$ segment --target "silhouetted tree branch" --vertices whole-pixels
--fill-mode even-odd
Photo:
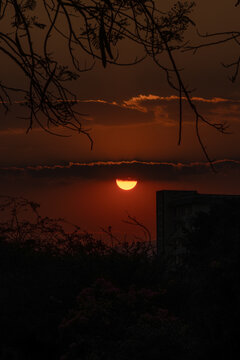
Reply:
[[[128,214],[127,219],[122,221],[127,224],[136,226],[142,230],[144,236],[144,242],[145,241],[149,241],[147,242],[151,243],[152,239],[150,230],[142,223],[134,217]],[[143,240],[143,239],[139,238],[136,238],[141,241]]]
[[[179,95],[179,145],[182,138],[182,100],[184,95],[192,110],[195,117],[197,138],[208,161],[212,164],[201,138],[199,131],[199,123],[206,124],[223,133],[227,132],[225,124],[211,122],[202,115],[192,100],[190,91],[185,84],[181,71],[178,67],[173,53],[184,48],[184,35],[189,26],[195,26],[190,17],[194,5],[193,1],[179,1],[167,12],[161,11],[161,4],[153,0],[107,0],[101,1],[63,0],[6,0],[0,2],[0,20],[3,25],[0,28],[0,53],[16,65],[27,80],[27,86],[19,88],[0,82],[0,100],[6,111],[14,98],[14,93],[20,93],[25,104],[29,109],[29,124],[28,131],[33,128],[34,123],[51,133],[55,132],[52,127],[60,126],[83,133],[92,141],[88,130],[82,127],[81,120],[85,114],[78,113],[74,108],[77,98],[65,84],[69,81],[78,79],[82,71],[93,69],[96,60],[100,60],[104,68],[109,64],[122,65],[134,65],[147,57],[151,57],[161,71],[165,73],[168,83]],[[122,62],[118,45],[123,40],[136,43],[143,49],[141,57],[133,59],[128,63]],[[53,51],[51,40],[55,37],[60,37],[63,41],[63,51],[70,56],[71,67],[63,66]],[[89,66],[85,66],[86,55],[91,62]],[[167,65],[164,59],[167,54]],[[235,36],[230,34],[231,39]],[[236,33],[235,39],[239,38]]]
[[[192,51],[194,55],[195,53],[203,48],[214,46],[221,45],[232,42],[234,41],[239,47],[240,45],[240,31],[235,29],[231,31],[225,31],[213,33],[208,33],[207,31],[204,35],[198,31],[197,32],[200,38],[204,39],[203,40],[200,44],[196,44],[188,45],[185,47],[184,51]],[[240,59],[239,55],[236,55],[236,60],[228,64],[226,64],[222,63],[222,64],[225,68],[229,68],[233,70],[233,73],[230,79],[233,82],[235,82],[238,76],[239,72],[239,67]],[[240,3],[240,1],[236,1],[235,7],[237,7]]]
[[[122,239],[114,234],[110,225],[107,229],[101,228],[102,232],[108,236],[103,239],[97,238],[77,225],[71,223],[64,219],[60,218],[55,219],[45,216],[41,216],[39,212],[39,204],[21,197],[0,196],[0,210],[1,214],[0,227],[0,240],[9,243],[16,244],[21,247],[28,246],[37,252],[46,252],[55,256],[61,256],[68,255],[72,256],[84,254],[85,255],[109,255],[115,253],[129,255],[154,255],[154,246],[151,240],[151,235],[148,229],[134,218],[129,216],[129,221],[125,221],[132,225],[136,225],[144,231],[145,238],[140,238],[139,241],[128,241],[126,236]],[[111,242],[109,245],[108,238],[110,238]]]

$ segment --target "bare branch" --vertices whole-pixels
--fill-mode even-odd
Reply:
[[[123,66],[136,64],[147,57],[151,57],[161,71],[165,73],[169,86],[179,93],[179,132],[178,145],[182,140],[182,128],[183,122],[182,99],[184,95],[192,110],[195,118],[197,139],[208,161],[210,160],[198,131],[199,121],[214,128],[218,131],[225,133],[224,124],[213,124],[200,114],[196,106],[191,100],[190,92],[184,82],[181,71],[178,67],[174,57],[174,51],[191,50],[196,51],[202,47],[220,44],[231,40],[239,41],[240,32],[223,33],[218,40],[192,47],[184,42],[185,31],[191,26],[196,26],[190,17],[194,5],[193,1],[179,1],[167,12],[162,12],[156,1],[139,0],[135,1],[117,0],[100,1],[92,0],[87,1],[79,0],[44,0],[40,2],[24,0],[6,0],[0,7],[0,19],[4,20],[9,23],[9,31],[2,31],[0,26],[0,54],[8,57],[11,61],[21,72],[27,81],[27,87],[20,89],[0,82],[0,102],[7,112],[16,91],[22,93],[24,103],[29,109],[29,123],[27,133],[36,125],[50,133],[56,133],[55,128],[62,127],[84,134],[89,138],[92,147],[92,140],[88,130],[82,127],[82,121],[85,115],[75,111],[76,97],[65,84],[69,81],[77,80],[83,71],[87,71],[93,68],[97,60],[101,61],[104,68],[109,64]],[[118,44],[124,40],[130,41],[138,45],[142,50],[142,54],[129,62],[121,62]],[[50,40],[59,35],[63,41],[63,50],[69,55],[73,69],[63,65],[55,55],[50,50]],[[237,61],[228,67],[236,65],[233,81],[237,77],[239,64]],[[43,21],[37,16],[39,6],[45,17]],[[35,38],[37,32],[42,41],[36,45]],[[90,60],[90,66],[86,66],[85,61],[86,55]],[[220,34],[206,34],[205,37],[220,36]],[[164,60],[163,54],[167,54],[168,64]]]
[[[145,240],[146,241],[151,242],[152,238],[151,239],[151,234],[149,230],[145,225],[138,221],[135,217],[131,216],[128,213],[127,220],[123,220],[124,223],[132,225],[137,226],[137,227],[142,229],[144,234]]]

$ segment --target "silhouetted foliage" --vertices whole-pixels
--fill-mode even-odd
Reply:
[[[41,222],[38,205],[21,198],[16,199],[4,197],[1,202],[0,210],[5,216],[0,225],[0,313],[1,325],[0,354],[2,359],[9,359],[11,355],[24,360],[49,358],[54,359],[85,359],[89,358],[104,359],[160,359],[205,359],[210,356],[226,359],[231,356],[238,346],[238,334],[235,330],[239,322],[239,208],[231,202],[226,203],[225,207],[215,207],[207,214],[201,213],[194,221],[192,230],[185,236],[185,244],[188,250],[188,256],[182,265],[173,272],[166,271],[161,260],[154,255],[149,256],[148,247],[130,244],[126,251],[119,246],[108,246],[108,240],[99,243],[90,235],[88,244],[86,236],[77,235],[73,229],[74,236],[64,230],[63,221],[49,220]],[[24,230],[29,229],[28,237]]]
[[[25,359],[40,359],[50,357],[54,359],[59,359],[59,349],[57,328],[68,311],[74,305],[77,294],[96,280],[99,276],[108,279],[122,288],[128,288],[130,285],[152,287],[157,278],[161,277],[161,264],[150,259],[146,245],[138,243],[114,247],[106,242],[95,240],[92,235],[86,235],[85,233],[68,232],[63,228],[64,222],[40,217],[38,210],[38,205],[23,198],[15,198],[3,197],[0,205],[2,220],[0,227],[0,279],[1,289],[0,306],[1,330],[3,334],[0,343],[3,355],[14,351]]]
[[[95,238],[92,234],[83,230],[77,225],[70,223],[62,218],[54,219],[47,217],[42,217],[39,212],[40,205],[24,198],[18,197],[0,196],[0,209],[3,220],[0,223],[0,233],[4,240],[8,242],[16,243],[20,246],[28,246],[35,251],[43,252],[47,252],[57,256],[66,255],[71,256],[83,254],[86,255],[97,255],[122,254],[136,256],[143,254],[147,256],[154,253],[154,247],[151,241],[151,236],[149,230],[142,224],[133,217],[128,217],[128,222],[132,225],[136,225],[143,229],[144,239],[139,238],[135,241],[130,242],[125,239],[121,239],[114,235],[111,230],[111,226],[107,229],[102,228],[104,234],[108,235],[105,240]],[[148,237],[146,242],[146,236]]]
[[[186,354],[186,349],[187,345],[184,341],[186,336],[186,328],[182,322],[178,319],[169,314],[167,310],[161,307],[161,302],[164,292],[131,288],[127,291],[123,291],[102,279],[98,279],[92,286],[82,290],[78,296],[75,306],[69,313],[60,326],[60,335],[65,348],[65,355],[60,358],[68,360],[95,358],[93,359],[153,359],[172,359],[177,355],[180,360]]]
[[[104,67],[109,63],[121,65],[117,44],[125,38],[141,45],[144,50],[142,58],[129,61],[134,65],[150,54],[157,62],[157,55],[176,49],[183,40],[183,33],[192,22],[188,16],[194,3],[179,2],[167,13],[162,12],[155,6],[155,2],[137,1],[83,1],[79,0],[75,1],[43,0],[39,3],[35,0],[8,0],[0,3],[0,15],[2,27],[0,34],[0,53],[13,62],[26,78],[28,85],[25,89],[6,85],[1,82],[0,87],[1,91],[0,98],[6,110],[8,109],[12,92],[20,92],[26,104],[30,107],[29,130],[35,121],[46,130],[49,130],[49,125],[60,125],[88,134],[88,132],[83,130],[79,121],[79,114],[73,110],[76,98],[65,86],[66,81],[77,79],[82,71],[90,70],[94,66],[95,60],[99,59]],[[63,48],[69,54],[72,70],[68,66],[64,66],[61,60],[57,58],[50,44],[53,36],[61,39]],[[170,70],[161,65],[162,70],[166,71],[170,83]],[[87,55],[92,65],[86,66],[85,60]]]

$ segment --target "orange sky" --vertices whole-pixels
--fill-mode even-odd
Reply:
[[[227,121],[230,126],[231,135],[222,135],[206,126],[201,127],[202,138],[211,158],[217,160],[229,159],[218,163],[218,175],[213,174],[206,165],[202,164],[206,160],[197,141],[194,126],[194,117],[185,100],[183,107],[184,112],[183,137],[181,146],[177,146],[178,136],[178,94],[168,86],[164,74],[149,60],[132,67],[119,67],[108,65],[104,70],[100,63],[90,72],[82,73],[79,80],[71,86],[80,101],[76,106],[82,112],[90,115],[83,121],[85,126],[90,128],[94,144],[92,152],[87,138],[81,135],[73,135],[67,138],[54,137],[36,128],[27,135],[25,133],[27,122],[16,117],[24,110],[15,103],[7,116],[1,113],[0,132],[0,182],[2,194],[19,195],[33,199],[42,204],[42,211],[53,216],[63,216],[93,231],[98,231],[99,227],[111,225],[118,231],[127,229],[120,221],[125,218],[127,213],[137,217],[150,228],[155,237],[155,191],[161,189],[195,189],[203,192],[240,193],[239,185],[240,177],[240,148],[239,144],[240,124],[240,93],[239,80],[233,85],[228,78],[232,73],[222,67],[221,62],[230,63],[234,60],[239,48],[235,43],[226,45],[203,49],[194,56],[190,53],[176,54],[179,67],[184,67],[183,76],[189,87],[197,89],[192,94],[198,107],[203,115],[211,121]],[[220,2],[202,0],[195,6],[193,17],[201,33],[238,29],[240,7],[234,8],[234,1],[224,0]],[[116,187],[115,179],[119,174],[135,176],[140,180],[138,186],[131,192],[125,193]],[[5,60],[5,67],[8,71],[4,76],[15,82],[17,77]],[[124,55],[131,57],[137,49],[125,44]],[[140,161],[140,168],[130,163],[114,164],[118,161]],[[186,34],[188,39],[198,41],[194,30]],[[57,50],[65,61],[61,43],[57,43]],[[161,3],[166,7],[175,2],[166,0]],[[106,164],[100,169],[95,163],[100,161]],[[93,163],[86,172],[85,163]],[[68,166],[69,162],[77,165]],[[184,165],[177,167],[177,162]]]

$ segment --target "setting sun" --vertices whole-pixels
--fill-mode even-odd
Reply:
[[[120,189],[125,190],[131,190],[137,185],[137,181],[135,180],[124,180],[116,179],[116,183]]]

